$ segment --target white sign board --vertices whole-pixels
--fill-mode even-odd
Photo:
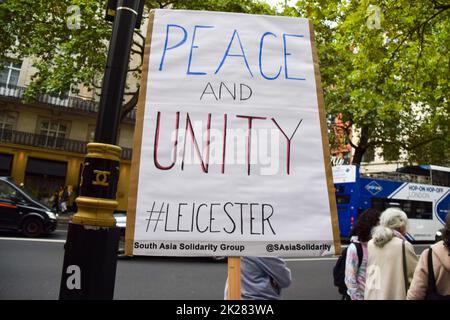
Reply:
[[[320,255],[329,250],[334,241],[332,218],[334,194],[330,198],[331,172],[329,165],[328,144],[323,113],[319,106],[317,84],[318,71],[314,66],[309,20],[296,18],[193,11],[155,10],[150,28],[149,59],[145,66],[138,115],[132,172],[127,238],[127,252],[134,255],[255,256],[309,256]]]
[[[356,182],[356,166],[354,165],[341,165],[339,166],[334,166],[332,167],[333,179],[334,183],[347,183]]]

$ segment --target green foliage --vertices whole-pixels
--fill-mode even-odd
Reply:
[[[356,148],[354,163],[360,163],[364,152],[382,146],[387,159],[397,158],[400,152],[407,151],[410,161],[449,165],[449,144],[450,58],[450,4],[439,1],[420,0],[416,1],[398,0],[361,1],[355,0],[299,0],[295,8],[288,8],[283,14],[310,18],[314,25],[327,112],[335,115],[342,113],[344,122],[350,121],[359,135],[359,141],[351,141]],[[380,10],[379,25],[369,22],[374,22],[374,12],[369,6],[375,4]]]
[[[106,60],[107,44],[111,31],[111,25],[103,19],[105,1],[89,0],[48,0],[44,1],[22,0],[8,0],[0,4],[0,35],[0,60],[12,57],[19,59],[26,57],[34,58],[33,65],[37,71],[26,94],[31,97],[39,93],[52,93],[67,92],[72,84],[82,84],[89,86],[105,65]],[[79,6],[80,11],[70,10],[73,5]],[[76,25],[78,19],[79,26]]]
[[[233,0],[194,0],[188,1],[184,0],[182,1],[172,1],[172,5],[174,9],[179,9],[202,10],[211,11],[234,12],[246,13],[259,14],[276,14],[275,9],[270,7],[271,6],[262,1],[248,0],[243,0],[239,1]]]
[[[33,57],[33,67],[37,69],[26,92],[26,96],[30,99],[42,93],[51,93],[55,94],[66,92],[80,84],[93,88],[99,88],[104,71],[108,47],[108,41],[111,35],[112,24],[104,20],[106,5],[106,0],[47,0],[43,1],[29,0],[7,0],[0,3],[0,61],[13,58],[20,60],[26,57]],[[265,3],[252,0],[214,0],[204,1],[196,0],[152,1],[146,0],[144,19],[148,14],[149,10],[153,8],[162,8],[170,6],[175,9],[186,9],[275,14],[275,10]],[[136,31],[135,42],[131,53],[143,57],[143,35]],[[124,107],[125,113],[131,110],[137,102],[138,90],[127,94],[134,96]],[[139,78],[140,66],[130,66],[129,71],[135,78]]]
[[[313,21],[314,25],[327,111],[334,116],[342,112],[344,122],[350,121],[359,137],[358,141],[351,141],[356,148],[354,163],[360,163],[365,152],[381,146],[387,158],[393,159],[406,150],[410,161],[449,165],[450,157],[449,107],[450,95],[450,4],[440,0],[377,0],[299,0],[295,8],[285,8],[283,15],[307,17]],[[26,93],[30,99],[38,94],[67,92],[71,86],[83,84],[89,87],[98,87],[106,63],[107,45],[111,32],[111,24],[104,20],[106,0],[8,0],[0,2],[0,59],[32,57],[36,72]],[[264,14],[276,14],[276,10],[262,1],[244,0],[172,0],[162,1],[146,0],[146,14],[152,8],[165,8],[238,12]],[[133,55],[142,55],[142,44],[143,36],[136,33]],[[368,9],[370,4],[380,7],[380,25],[373,24],[373,12]],[[124,107],[124,114],[133,108],[137,100],[137,92],[133,92],[133,97]],[[139,79],[140,66],[130,66],[130,72]],[[76,11],[72,5],[78,6],[80,13]]]

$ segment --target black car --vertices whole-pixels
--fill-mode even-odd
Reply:
[[[49,208],[32,197],[32,195],[17,185],[9,177],[0,177],[0,229],[7,230],[13,230],[18,231],[28,237],[36,237],[42,234],[51,232],[55,230],[57,225],[57,215]]]

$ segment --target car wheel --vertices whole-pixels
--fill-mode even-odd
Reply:
[[[22,226],[22,233],[27,237],[36,237],[42,234],[43,232],[43,225],[42,221],[37,218],[29,218],[24,221],[24,222]]]

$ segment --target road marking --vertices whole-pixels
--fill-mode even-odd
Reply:
[[[67,240],[53,239],[32,239],[20,238],[16,238],[10,237],[12,238],[6,237],[0,237],[0,240],[20,241],[41,242],[60,243],[65,243],[66,241]]]

